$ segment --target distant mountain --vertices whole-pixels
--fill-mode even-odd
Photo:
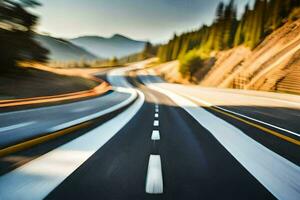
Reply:
[[[74,44],[70,42],[65,40],[52,37],[43,35],[36,35],[35,38],[38,42],[40,42],[42,46],[46,48],[50,51],[50,55],[49,56],[51,60],[62,61],[78,61],[82,59],[88,60],[92,60],[99,59],[94,55],[83,48],[75,45]]]
[[[118,57],[118,58],[126,56],[142,51],[144,47],[145,43],[144,41],[140,41],[134,40],[124,36],[117,34],[109,38],[107,38],[96,36],[85,36],[72,39],[70,41],[74,44],[84,48],[96,55],[100,57],[107,58]]]

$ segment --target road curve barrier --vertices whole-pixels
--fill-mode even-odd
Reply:
[[[101,82],[98,86],[97,86],[92,89],[88,90],[70,93],[63,94],[59,95],[44,96],[40,97],[25,98],[6,100],[0,100],[0,108],[9,107],[19,106],[28,105],[32,105],[46,103],[51,103],[61,101],[72,100],[84,98],[93,97],[101,95],[107,92],[113,88],[106,82],[102,81]]]

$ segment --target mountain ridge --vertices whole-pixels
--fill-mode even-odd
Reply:
[[[94,60],[99,59],[99,58],[90,52],[83,48],[76,45],[72,43],[67,40],[46,35],[38,34],[35,35],[35,40],[39,42],[43,47],[47,48],[50,52],[49,56],[50,60],[57,61],[79,61],[83,59],[88,60]]]
[[[73,40],[83,38],[89,37],[90,38],[108,39],[112,39],[119,38],[127,39],[132,41],[141,42],[140,40],[137,40],[127,36],[121,34],[116,33],[116,34],[111,35],[113,36],[104,37],[106,36],[92,35],[84,35],[76,37],[70,39],[68,40]],[[144,42],[143,40],[142,42]]]
[[[100,57],[107,58],[117,57],[119,58],[133,54],[142,51],[144,47],[146,42],[144,41],[135,40],[126,36],[119,34],[115,34],[110,37],[105,37],[94,35],[89,35],[77,37],[69,40],[70,42],[87,50]]]

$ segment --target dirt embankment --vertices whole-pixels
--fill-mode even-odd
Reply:
[[[0,76],[0,100],[7,99],[24,98],[45,96],[56,95],[75,92],[81,91],[88,90],[93,88],[99,84],[95,81],[90,80],[74,76],[61,75],[38,69],[30,68],[25,70],[21,70],[14,73],[2,73]]]
[[[204,78],[198,82],[198,84],[211,87],[248,89],[269,91],[290,92],[300,94],[300,20],[296,21],[287,23],[270,35],[258,46],[252,51],[247,48],[242,46],[225,51],[219,52],[215,57],[216,61]],[[179,63],[176,61],[170,63],[164,64],[156,67],[156,72],[163,75],[167,80],[172,82],[187,83],[188,81],[182,78],[178,72]]]

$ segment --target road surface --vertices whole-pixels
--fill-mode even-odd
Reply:
[[[288,199],[293,200],[300,199],[300,143],[299,130],[300,104],[298,98],[265,93],[212,89],[164,83],[161,79],[146,71],[137,72],[134,76],[128,78],[128,71],[141,68],[139,65],[111,71],[106,78],[116,87],[131,91],[127,94],[112,93],[116,96],[97,98],[93,104],[86,102],[62,105],[64,109],[46,108],[42,109],[55,109],[47,116],[55,121],[55,117],[67,116],[76,119],[77,114],[62,114],[68,110],[85,109],[79,105],[93,106],[92,110],[82,111],[82,117],[112,106],[121,102],[135,92],[138,98],[122,112],[79,136],[22,165],[0,177],[0,199],[192,199]],[[29,126],[42,128],[42,125],[27,124]],[[3,128],[7,128],[9,124],[3,124]],[[18,123],[25,123],[22,118]],[[54,126],[48,122],[46,126]],[[15,157],[11,154],[10,159]],[[105,102],[103,98],[108,98]]]

